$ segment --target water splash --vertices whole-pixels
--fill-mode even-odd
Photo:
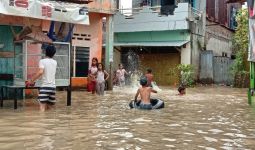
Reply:
[[[124,57],[126,61],[125,62],[125,69],[129,72],[129,76],[126,79],[126,84],[127,88],[131,88],[130,92],[135,93],[137,89],[141,87],[139,81],[140,79],[144,74],[142,70],[145,70],[142,68],[144,68],[141,64],[141,62],[139,56],[134,50],[130,49],[125,55]],[[157,82],[152,82],[152,85],[153,89],[159,92],[160,91],[162,91],[158,86],[156,83]]]

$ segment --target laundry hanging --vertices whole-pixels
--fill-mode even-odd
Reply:
[[[62,22],[60,26],[57,34],[54,33],[55,27],[55,21],[51,21],[51,22],[48,34],[46,35],[51,39],[53,40],[51,41],[66,42],[70,42],[71,38],[73,32],[74,24],[69,24],[69,27],[67,35],[65,36],[62,35],[65,28],[66,23],[64,23]]]

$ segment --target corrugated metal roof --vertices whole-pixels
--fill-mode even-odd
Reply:
[[[190,41],[185,40],[187,41],[171,41],[167,42],[169,41],[165,42],[139,42],[135,43],[137,42],[128,43],[122,42],[124,43],[114,43],[114,46],[142,46],[157,47],[178,47],[183,46],[183,45],[188,43]]]

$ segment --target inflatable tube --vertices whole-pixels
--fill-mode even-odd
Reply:
[[[164,108],[164,101],[160,99],[152,99],[150,100],[152,105],[152,109],[159,109]],[[129,105],[131,109],[134,108],[139,108],[140,102],[142,101],[135,102],[133,99],[129,104]]]

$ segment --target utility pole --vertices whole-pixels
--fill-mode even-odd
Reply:
[[[113,24],[113,15],[108,15],[106,18],[106,42],[105,59],[105,65],[106,69],[109,73],[108,88],[108,90],[112,90],[113,88],[113,71],[112,67],[113,59],[113,45],[114,41]]]

